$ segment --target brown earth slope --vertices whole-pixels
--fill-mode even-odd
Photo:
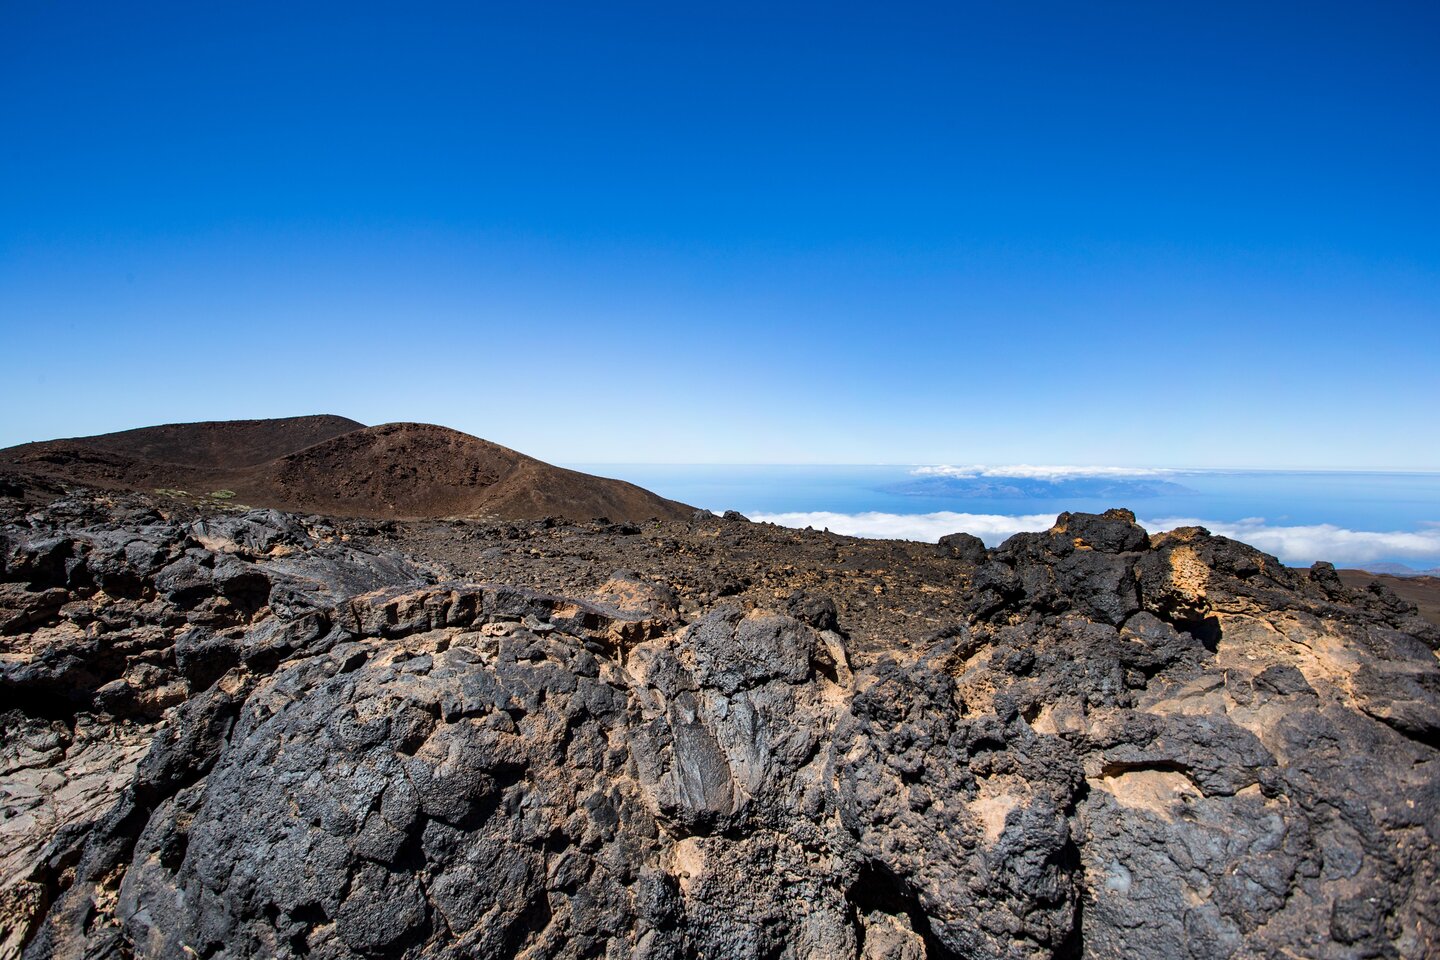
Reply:
[[[0,471],[119,489],[184,491],[199,495],[216,494],[248,504],[346,516],[403,519],[456,516],[607,518],[618,521],[685,518],[694,510],[627,483],[562,469],[470,435],[436,425],[399,423],[368,427],[340,416],[164,425],[99,436],[33,443],[0,450]]]
[[[251,501],[341,515],[398,518],[483,515],[511,518],[556,516],[634,521],[653,518],[680,519],[694,512],[691,507],[665,499],[632,484],[558,468],[499,445],[447,428],[427,424],[395,423],[352,432],[255,468],[236,481],[235,491]]]
[[[205,468],[233,469],[257,465],[341,435],[366,428],[364,423],[334,415],[315,415],[288,418],[168,424],[88,437],[26,445],[26,448],[52,448],[74,446],[153,462]]]

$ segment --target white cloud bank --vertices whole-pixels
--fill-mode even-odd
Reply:
[[[1194,518],[1163,518],[1139,521],[1151,533],[1187,526],[1202,526],[1218,534],[1248,543],[1293,565],[1306,565],[1317,560],[1328,560],[1342,566],[1370,563],[1382,560],[1416,560],[1433,565],[1440,556],[1440,525],[1425,523],[1419,531],[1358,531],[1327,524],[1278,526],[1256,517],[1231,523]],[[851,536],[914,540],[934,542],[947,533],[966,532],[978,536],[992,547],[1017,532],[1048,530],[1056,517],[1052,514],[1006,515],[941,512],[922,514],[807,512],[750,515],[752,520],[797,528],[809,526]]]
[[[801,512],[749,515],[752,520],[799,528],[809,526],[851,536],[891,539],[905,539],[935,542],[943,535],[966,531],[979,537],[992,547],[1017,532],[1049,529],[1055,519],[1054,514],[1010,515],[976,514],[945,511],[925,514],[902,514],[871,512],[849,514],[833,512]]]
[[[1170,469],[1093,466],[1016,464],[1003,466],[972,465],[968,466],[940,465],[924,466],[913,469],[910,473],[915,476],[938,476],[962,478],[999,478],[1053,480],[1084,478],[1122,477],[1127,478],[1166,476],[1177,472]]]

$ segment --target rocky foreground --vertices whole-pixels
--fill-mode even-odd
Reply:
[[[1299,573],[1244,545],[1191,528],[1149,537],[1126,512],[1062,516],[1048,533],[1019,535],[993,551],[963,534],[934,545],[866,541],[713,517],[646,523],[346,521],[8,481],[0,496],[0,957],[705,957],[709,958],[1426,957],[1440,948],[1440,632],[1390,593],[1347,589],[1326,564]]]

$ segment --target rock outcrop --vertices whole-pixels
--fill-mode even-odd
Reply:
[[[740,958],[1425,957],[1440,947],[1440,632],[1393,596],[1347,589],[1326,564],[1299,573],[1246,546],[1191,528],[1150,537],[1127,512],[1061,516],[1054,528],[985,551],[963,537],[936,546],[872,543],[712,517],[647,524],[371,525],[268,511],[204,512],[140,496],[38,496],[0,501],[0,691],[4,691],[2,957],[735,957]]]

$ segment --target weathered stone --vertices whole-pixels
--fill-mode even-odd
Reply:
[[[166,520],[139,503],[108,504],[76,494],[2,526],[0,686],[12,699],[0,722],[2,957],[450,957],[1038,958],[1089,956],[1429,956],[1440,935],[1439,667],[1409,608],[1387,596],[1351,593],[1321,568],[1297,574],[1251,548],[1191,528],[1149,538],[1126,511],[1063,515],[1050,532],[1020,536],[989,553],[960,538],[941,552],[701,517],[660,529],[667,556],[693,551],[697,580],[680,584],[633,563],[565,566],[567,556],[596,550],[641,557],[652,531],[509,524],[490,533],[511,573],[528,569],[573,584],[571,591],[463,579],[464,569],[390,551],[405,531],[371,526],[388,548],[340,539],[333,526],[267,511]],[[902,594],[909,563],[926,572],[913,606],[876,617],[874,598]],[[813,542],[834,577],[785,570],[784,553]],[[521,559],[541,536],[550,552],[528,568]],[[457,520],[446,537],[481,536]],[[841,551],[872,551],[844,568]],[[759,553],[751,567],[714,567]]]

